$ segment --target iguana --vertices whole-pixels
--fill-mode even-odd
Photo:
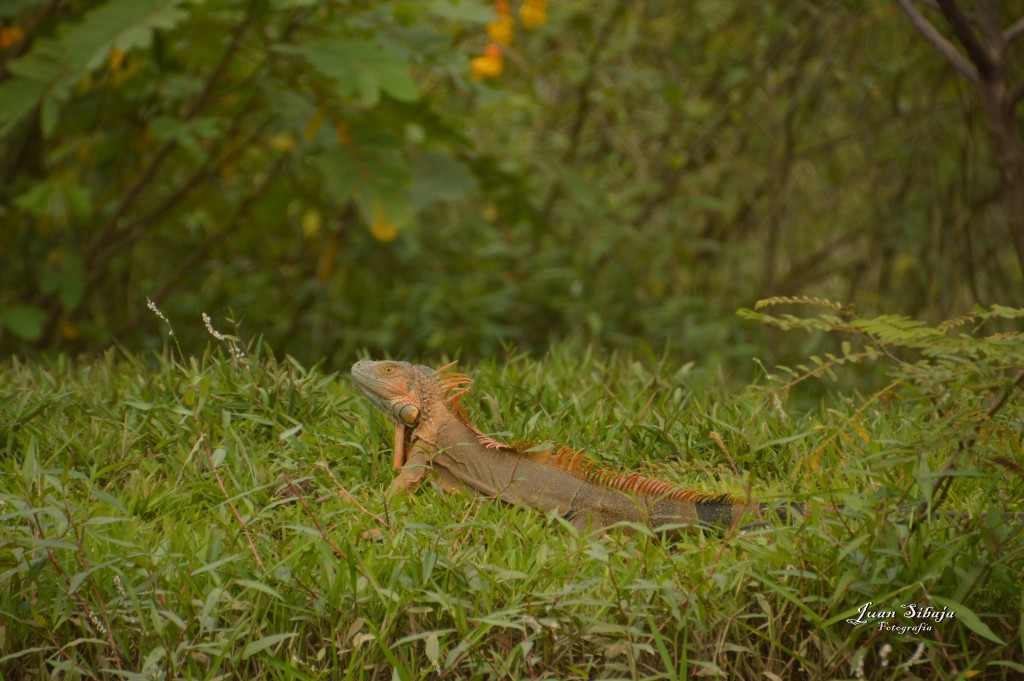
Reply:
[[[484,434],[471,424],[460,400],[468,392],[471,380],[464,374],[451,371],[454,362],[437,370],[404,362],[363,360],[352,366],[352,379],[377,407],[390,416],[394,423],[393,468],[399,472],[391,487],[391,493],[411,493],[429,476],[444,491],[467,489],[483,496],[548,512],[554,510],[580,530],[603,528],[622,520],[656,527],[709,526],[727,527],[746,514],[776,513],[785,520],[793,511],[802,514],[807,510],[801,503],[778,507],[753,503],[736,496],[687,489],[644,475],[600,468],[582,452],[571,448],[504,444]]]

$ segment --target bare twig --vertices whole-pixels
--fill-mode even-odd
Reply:
[[[907,15],[915,29],[957,70],[971,81],[977,83],[979,79],[978,71],[957,49],[954,45],[947,40],[917,9],[911,0],[896,0]]]
[[[226,502],[239,524],[241,530],[245,537],[251,552],[260,568],[267,574],[268,570],[258,553],[253,540],[248,530],[247,525],[237,508],[231,499],[231,495],[227,491],[213,458],[213,453],[208,441],[202,431],[197,412],[193,409],[193,416],[199,435],[199,441],[203,446],[207,457],[207,461]]]
[[[988,79],[996,67],[992,58],[979,41],[977,36],[971,31],[970,20],[959,7],[955,0],[937,0],[942,11],[957,37],[975,66],[979,76],[983,79]]]
[[[104,245],[104,249],[94,255],[91,265],[91,272],[86,281],[86,288],[90,289],[109,275],[105,264],[119,251],[123,252],[145,234],[145,229],[160,220],[168,213],[179,206],[192,190],[241,153],[255,140],[259,137],[272,120],[268,119],[251,131],[241,143],[231,145],[215,160],[208,160],[178,187],[169,194],[152,210],[133,220],[110,237],[110,241]],[[224,136],[230,140],[239,126],[245,112],[244,107],[231,125],[231,130]],[[252,198],[260,196],[265,192],[267,183],[265,182],[242,203],[246,207]],[[158,303],[163,301],[157,298]],[[271,173],[276,172],[277,167]]]
[[[127,190],[102,231],[97,236],[83,255],[87,264],[92,260],[118,230],[118,224],[123,216],[134,203],[140,192],[150,183],[166,157],[176,148],[178,143],[176,139],[171,139],[164,144],[146,167]],[[182,114],[182,121],[191,120],[207,103],[215,84],[226,69],[228,64],[237,51],[242,36],[252,21],[252,14],[255,2],[251,2],[245,16],[235,29],[227,49],[205,82],[202,90]]]
[[[574,160],[579,151],[579,139],[590,111],[590,91],[595,77],[598,71],[597,66],[601,51],[606,47],[613,28],[623,14],[628,4],[627,0],[619,0],[602,25],[594,39],[585,60],[588,66],[586,74],[576,89],[576,109],[569,133],[569,144],[561,163],[568,165]],[[541,222],[546,222],[556,201],[561,195],[563,187],[561,182],[556,182],[547,195],[539,212]]]
[[[1022,35],[1024,35],[1024,17],[1021,17],[1004,31],[1003,36],[1003,40],[1008,44],[1012,42]]]
[[[390,530],[390,526],[387,520],[376,514],[367,510],[337,479],[327,464],[321,464],[332,480],[348,501],[352,503],[365,514],[373,518],[379,523]]]
[[[469,505],[458,524],[465,524],[469,518],[471,512],[473,512],[473,519],[475,520],[480,508],[478,504],[479,498],[478,496],[473,496]],[[452,544],[452,549],[454,550],[458,548],[462,540],[469,530],[468,526],[462,528]]]
[[[170,139],[160,148],[126,190],[106,223],[84,250],[83,259],[87,271],[105,272],[99,261],[102,255],[110,250],[110,246],[118,244],[115,238],[121,231],[120,222],[133,206],[144,189],[152,182],[161,166],[178,144],[177,139]],[[205,82],[203,89],[182,114],[182,121],[189,121],[208,103],[214,87],[237,52],[242,36],[252,21],[255,4],[254,0],[249,5],[245,17],[236,27],[227,49]],[[48,316],[39,344],[51,337],[60,315],[61,307],[57,301],[49,305]],[[199,175],[205,175],[203,168]]]
[[[265,195],[273,181],[278,177],[288,156],[287,151],[277,161],[257,188],[243,200],[230,220],[218,230],[207,236],[185,260],[167,277],[150,297],[157,304],[162,303],[183,279],[210,254],[212,248],[226,237],[237,229],[254,203]],[[136,326],[145,313],[140,307],[129,317],[104,345],[103,350],[111,347],[117,338],[121,337]],[[224,161],[216,161],[214,165],[221,165]]]

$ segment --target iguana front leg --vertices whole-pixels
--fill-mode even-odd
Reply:
[[[463,490],[465,487],[460,480],[443,467],[435,467],[432,463],[433,454],[424,449],[413,447],[414,454],[409,458],[392,484],[390,490],[391,494],[401,493],[408,494],[414,492],[423,481],[433,473],[434,483],[436,487],[442,491],[450,493]]]
[[[431,457],[424,449],[414,447],[412,456],[408,456],[398,475],[394,480],[390,488],[390,494],[410,494],[415,491],[422,482],[427,478],[431,471]]]
[[[395,470],[401,469],[406,463],[407,456],[405,439],[406,437],[406,427],[401,422],[396,422],[394,431],[393,452],[393,462],[392,469]]]

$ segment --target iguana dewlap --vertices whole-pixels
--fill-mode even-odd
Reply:
[[[485,435],[471,425],[459,401],[472,383],[466,375],[449,371],[450,364],[438,370],[403,362],[362,360],[352,367],[352,378],[375,406],[390,416],[395,425],[393,467],[399,471],[390,491],[409,493],[430,476],[444,491],[467,489],[483,496],[548,512],[554,510],[582,530],[588,527],[601,528],[623,520],[640,523],[656,528],[667,525],[708,525],[727,526],[746,513],[763,511],[762,505],[748,503],[737,497],[687,489],[635,473],[622,473],[598,467],[580,452],[567,448],[544,448],[506,445]]]

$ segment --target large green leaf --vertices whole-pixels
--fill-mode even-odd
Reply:
[[[287,633],[280,633],[267,636],[251,642],[245,646],[242,652],[242,659],[246,659],[268,648],[288,639],[298,636],[296,632],[291,632]]]
[[[87,14],[84,20],[67,31],[62,40],[69,63],[82,65],[86,70],[95,68],[100,65],[112,49],[126,51],[139,47],[149,47],[154,30],[174,28],[187,14],[180,7],[182,0],[113,0]]]
[[[435,152],[427,151],[414,157],[412,165],[414,172],[414,204],[421,209],[434,201],[455,202],[478,189],[477,179],[466,165],[457,160]]]
[[[5,310],[0,316],[3,325],[7,328],[16,336],[24,340],[33,341],[41,337],[44,324],[46,320],[46,315],[44,311],[35,307],[24,305],[18,305]]]
[[[343,204],[349,199],[358,181],[358,170],[353,154],[346,149],[331,148],[332,149],[314,158],[322,172],[325,187],[331,200],[338,204]]]
[[[975,633],[989,640],[1001,645],[1006,645],[1004,641],[994,633],[990,627],[972,610],[965,605],[953,600],[932,595],[932,599],[939,605],[944,606],[956,613],[956,617],[968,628]]]
[[[344,40],[323,38],[286,50],[304,56],[323,75],[335,81],[340,95],[346,98],[358,93],[364,104],[371,107],[378,103],[381,90],[399,101],[413,101],[420,95],[408,72],[408,65],[400,58],[372,42],[363,40]]]
[[[29,53],[8,65],[8,69],[14,78],[0,84],[0,136],[27,113],[50,98],[62,98],[84,73],[99,66],[112,50],[126,51],[149,45],[155,30],[174,28],[187,14],[180,6],[184,0],[112,0],[87,14],[82,21],[59,33],[57,39],[40,39]],[[56,118],[53,111],[46,119],[52,123]]]
[[[427,4],[427,11],[431,14],[440,18],[456,21],[483,24],[494,20],[497,15],[491,3],[481,2],[477,0],[435,0]]]
[[[35,108],[46,92],[47,85],[13,78],[0,84],[0,135],[5,134],[11,126]]]
[[[42,0],[5,0],[0,5],[0,19],[13,17],[23,10],[27,8],[44,4]]]

